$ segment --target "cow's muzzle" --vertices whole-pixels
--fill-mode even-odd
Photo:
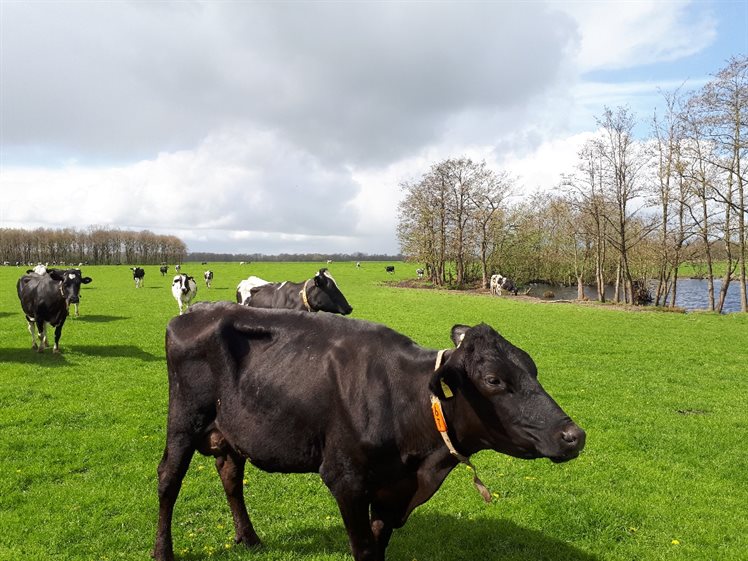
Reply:
[[[560,449],[560,454],[549,457],[553,462],[560,463],[576,458],[585,446],[586,438],[586,432],[574,423],[570,423],[563,427],[558,435],[558,445]]]

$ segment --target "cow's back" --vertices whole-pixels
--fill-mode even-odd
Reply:
[[[317,471],[325,445],[356,446],[373,438],[389,438],[390,433],[381,426],[392,422],[394,398],[407,401],[407,388],[413,381],[408,382],[402,369],[384,364],[399,348],[407,351],[416,347],[409,339],[382,326],[358,320],[345,319],[331,314],[311,314],[289,310],[266,310],[226,303],[198,303],[188,314],[172,319],[167,329],[167,356],[170,380],[170,415],[182,413],[171,408],[199,410],[208,424],[211,417],[229,442],[248,456],[253,463],[268,471]],[[390,394],[391,387],[398,387],[397,396]]]

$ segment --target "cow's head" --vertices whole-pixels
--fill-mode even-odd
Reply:
[[[347,315],[352,312],[352,308],[347,301],[345,297],[339,289],[335,281],[326,268],[321,268],[315,275],[313,279],[316,290],[310,290],[307,295],[309,304],[314,311],[323,311]]]
[[[460,434],[458,438],[465,452],[472,453],[481,449],[491,449],[517,457],[528,459],[546,457],[556,462],[563,462],[577,457],[585,444],[585,432],[572,421],[543,388],[537,379],[536,365],[528,354],[511,344],[488,325],[481,324],[474,327],[457,325],[452,328],[452,338],[457,347],[442,366],[434,372],[430,385],[431,391],[445,401],[445,407],[449,407]],[[454,397],[448,399],[442,388],[442,379],[454,393]]]
[[[70,269],[63,271],[50,269],[48,272],[50,278],[59,284],[60,291],[66,303],[66,308],[71,304],[77,304],[80,300],[80,290],[81,284],[87,284],[93,281],[90,277],[82,277],[82,272],[78,269]]]
[[[194,282],[194,278],[185,274],[179,274],[174,277],[173,282],[173,286],[179,286],[179,291],[183,294],[187,294],[190,290],[189,280]]]

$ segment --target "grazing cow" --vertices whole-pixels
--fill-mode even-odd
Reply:
[[[213,272],[209,270],[208,270],[204,272],[204,280],[206,284],[207,288],[210,288],[213,277]]]
[[[490,293],[496,295],[502,295],[502,291],[506,291],[516,295],[518,294],[518,290],[512,280],[499,274],[495,274],[491,276],[490,283]]]
[[[394,273],[395,271],[395,267],[391,265],[384,266],[387,273]]]
[[[261,308],[282,308],[308,311],[313,312],[321,311],[346,315],[352,313],[352,308],[338,287],[334,279],[326,268],[322,268],[311,278],[302,283],[294,283],[286,281],[281,283],[267,283],[251,288],[248,296],[241,301],[244,305]]]
[[[184,306],[188,309],[192,300],[195,296],[197,292],[197,284],[194,279],[194,278],[185,274],[179,274],[174,277],[172,285],[172,293],[179,306],[179,314],[182,315]]]
[[[159,270],[162,276],[164,276],[167,274],[168,270],[168,266],[164,265],[163,265],[161,266],[160,266]]]
[[[28,325],[28,329],[32,338],[32,348],[42,352],[47,344],[46,324],[55,327],[55,334],[53,352],[59,352],[59,342],[63,326],[68,315],[70,304],[76,304],[79,300],[80,285],[92,282],[91,277],[82,277],[79,270],[66,271],[50,270],[45,274],[41,275],[33,273],[22,276],[17,283],[17,291]],[[39,333],[39,345],[36,341],[36,329]]]
[[[585,434],[541,387],[533,359],[484,323],[474,327],[455,325],[450,335],[457,348],[439,351],[420,347],[410,339],[382,325],[325,314],[309,314],[285,310],[257,310],[225,302],[195,304],[189,314],[171,320],[165,333],[169,394],[166,445],[158,470],[159,517],[153,555],[157,561],[173,560],[171,518],[181,484],[195,451],[213,456],[233,515],[236,542],[250,547],[261,544],[244,505],[243,484],[246,461],[267,472],[317,472],[338,503],[355,561],[382,561],[393,530],[403,526],[414,509],[429,499],[459,462],[471,465],[469,456],[485,448],[524,459],[547,458],[560,463],[577,457],[584,446]],[[473,481],[489,502],[490,494],[477,477]]]
[[[145,270],[140,267],[131,267],[130,270],[132,271],[136,289],[137,288],[140,288],[143,284],[145,274]]]
[[[418,278],[423,278],[425,272],[423,268],[417,268],[416,271]]]

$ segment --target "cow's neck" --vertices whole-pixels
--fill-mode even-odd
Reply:
[[[486,502],[491,502],[491,493],[479,478],[475,467],[467,456],[458,451],[449,435],[449,422],[445,413],[445,409],[440,398],[434,394],[430,392],[431,411],[435,426],[445,446],[451,455],[459,462],[465,465],[472,470],[473,476],[473,482],[476,488]],[[452,390],[443,379],[440,380],[443,393],[446,399],[451,399],[458,402]],[[438,370],[442,363],[444,355],[446,351],[439,351],[436,358],[434,370]],[[456,411],[457,407],[449,407],[451,413]],[[454,418],[459,419],[460,416],[454,415]]]

